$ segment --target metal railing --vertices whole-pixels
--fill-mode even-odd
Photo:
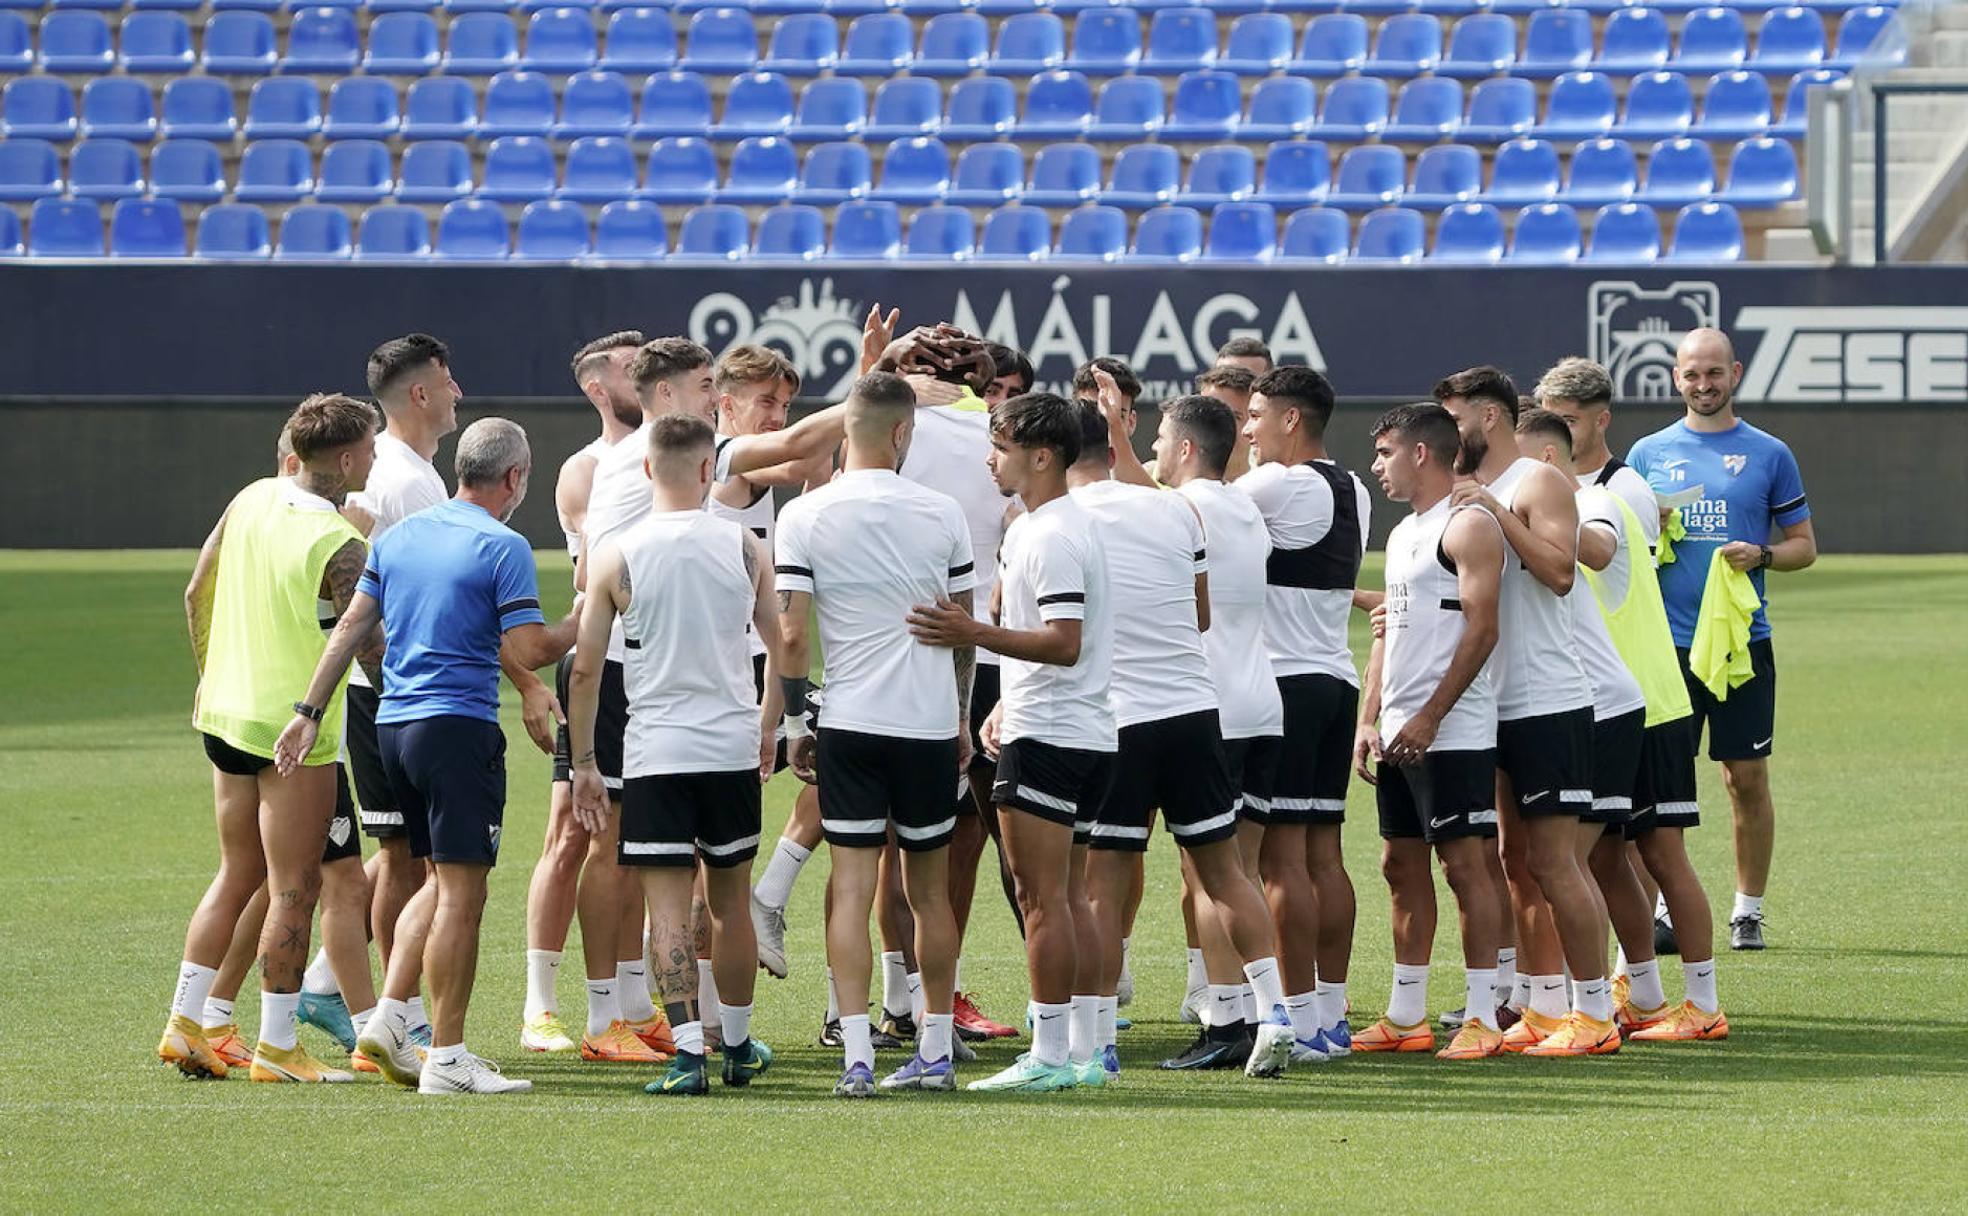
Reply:
[[[1921,82],[1880,79],[1870,82],[1874,110],[1873,166],[1874,222],[1874,260],[1877,265],[1887,264],[1890,255],[1887,156],[1889,136],[1889,102],[1892,97],[1907,95],[1968,95],[1968,82]]]

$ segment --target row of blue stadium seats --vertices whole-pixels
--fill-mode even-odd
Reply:
[[[715,124],[708,88],[699,76],[674,73],[646,80],[639,109],[627,77],[603,71],[567,77],[557,104],[551,77],[531,72],[502,73],[488,81],[482,105],[467,81],[438,77],[413,83],[402,106],[392,82],[370,77],[348,77],[333,84],[325,104],[313,80],[274,77],[254,83],[241,127],[228,85],[209,77],[183,77],[166,84],[160,108],[145,81],[126,76],[98,77],[85,85],[79,109],[67,83],[46,75],[11,80],[0,99],[0,136],[66,141],[77,136],[245,138],[457,138],[544,134],[563,140],[592,135],[624,135],[641,140],[686,134],[726,139],[779,134],[796,142],[936,136],[950,142],[1081,138],[1104,142],[1231,139],[1257,142],[1304,137],[1420,143],[1449,139],[1483,144],[1528,135],[1569,140],[1616,134],[1629,138],[1801,136],[1807,111],[1805,90],[1840,78],[1834,69],[1815,69],[1792,78],[1780,122],[1767,78],[1749,71],[1722,72],[1706,82],[1699,108],[1693,83],[1683,74],[1662,71],[1632,78],[1622,104],[1612,78],[1596,71],[1566,74],[1550,84],[1540,119],[1535,86],[1515,77],[1481,81],[1466,99],[1463,83],[1444,77],[1417,78],[1392,95],[1384,80],[1347,77],[1328,86],[1322,109],[1315,84],[1292,76],[1261,80],[1242,102],[1235,81],[1211,71],[1179,77],[1169,114],[1158,82],[1136,77],[1111,79],[1096,96],[1083,76],[1057,71],[1032,78],[1021,109],[1008,81],[980,76],[956,82],[946,98],[935,82],[907,76],[886,82],[877,92],[872,119],[862,82],[840,77],[809,82],[796,100],[785,78],[748,75],[734,81]]]
[[[995,20],[1031,12],[1074,15],[1089,9],[1125,7],[1146,15],[1164,9],[1193,6],[1192,0],[955,0],[678,0],[657,5],[687,16],[710,9],[740,9],[765,22],[792,15],[823,13],[842,19],[892,13],[922,20],[953,14],[972,14]],[[1688,12],[1711,5],[1714,0],[1216,0],[1207,6],[1222,18],[1264,13],[1302,17],[1342,11],[1377,17],[1420,10],[1450,17],[1482,12],[1521,16],[1552,8],[1573,8],[1604,15],[1645,2],[1671,12]],[[242,10],[276,13],[307,7],[337,7],[377,14],[402,11],[455,13],[479,11],[529,13],[548,8],[575,7],[607,12],[650,6],[650,0],[127,0],[129,9],[199,12]],[[122,11],[126,0],[0,0],[0,8],[31,11],[72,9]],[[1788,6],[1786,0],[1738,0],[1729,6],[1754,13]],[[1863,5],[1869,0],[1808,0],[1807,7],[1834,12]]]
[[[1137,209],[1172,203],[1206,208],[1245,201],[1367,209],[1395,203],[1436,208],[1477,200],[1517,205],[1555,200],[1591,207],[1632,200],[1671,208],[1716,197],[1744,206],[1771,206],[1797,196],[1799,171],[1792,145],[1774,138],[1747,139],[1732,149],[1724,184],[1710,144],[1687,138],[1657,142],[1648,152],[1644,175],[1633,144],[1608,138],[1578,144],[1561,174],[1559,150],[1547,140],[1519,140],[1499,148],[1486,184],[1481,154],[1465,144],[1429,147],[1411,165],[1400,149],[1386,144],[1348,147],[1334,168],[1328,145],[1312,140],[1271,144],[1262,168],[1247,145],[1211,145],[1191,158],[1185,175],[1176,148],[1162,143],[1128,146],[1104,176],[1098,150],[1084,142],[1047,145],[1027,163],[1015,144],[974,144],[952,165],[945,147],[933,140],[909,139],[890,145],[877,179],[865,144],[817,144],[801,163],[792,144],[777,138],[749,139],[738,144],[722,179],[712,145],[689,136],[657,142],[639,172],[635,149],[619,137],[585,137],[571,145],[562,170],[551,144],[534,136],[493,140],[475,182],[471,155],[461,142],[433,141],[409,145],[398,164],[381,141],[349,140],[329,145],[318,166],[300,141],[266,140],[250,144],[229,181],[215,146],[200,140],[168,140],[156,146],[146,168],[136,146],[119,139],[82,140],[69,156],[66,179],[53,146],[35,139],[0,142],[0,200],[21,202],[67,194],[99,200],[155,195],[189,202],[250,201],[442,202],[470,196],[515,204],[555,197],[586,203],[636,197],[664,203],[797,201],[827,204],[866,197],[900,203],[990,205],[1016,201],[1057,208],[1096,202]]]
[[[1478,78],[1504,72],[1542,78],[1588,67],[1628,74],[1663,67],[1709,72],[1742,67],[1786,73],[1826,64],[1850,67],[1878,43],[1887,58],[1905,53],[1894,8],[1874,4],[1846,10],[1832,36],[1818,12],[1796,5],[1766,13],[1754,40],[1736,7],[1706,7],[1685,16],[1677,42],[1662,10],[1638,6],[1612,13],[1596,39],[1593,15],[1578,9],[1546,9],[1528,17],[1520,46],[1517,20],[1494,12],[1464,16],[1448,31],[1433,13],[1403,13],[1388,17],[1374,34],[1358,13],[1324,14],[1309,21],[1295,43],[1290,18],[1272,12],[1238,18],[1219,52],[1214,12],[1205,8],[1165,9],[1153,15],[1145,45],[1133,10],[1099,10],[1078,17],[1069,43],[1065,25],[1049,12],[1026,13],[1003,22],[992,47],[983,17],[953,13],[929,20],[918,43],[909,18],[891,12],[853,19],[843,44],[832,16],[796,14],[778,22],[762,53],[750,13],[717,8],[696,13],[681,51],[671,13],[661,8],[622,9],[607,18],[605,49],[589,10],[546,8],[527,17],[523,54],[518,23],[503,13],[466,13],[453,20],[445,36],[427,13],[400,12],[378,15],[364,37],[351,10],[315,7],[296,12],[282,56],[272,19],[260,12],[214,14],[198,52],[189,23],[175,11],[133,11],[116,31],[95,11],[61,11],[41,22],[38,52],[30,47],[26,25],[16,14],[0,14],[0,68],[71,73],[205,71],[218,74],[429,74],[485,75],[517,67],[563,73],[589,70],[747,72],[759,68],[791,75],[965,75],[975,71],[1019,77],[1063,67],[1093,75],[1177,74],[1214,66],[1242,75],[1447,75]]]
[[[1044,210],[1019,204],[998,208],[987,217],[981,237],[969,210],[944,205],[921,209],[904,229],[901,211],[889,202],[857,202],[837,209],[830,232],[819,208],[784,203],[762,214],[755,231],[742,210],[717,203],[694,208],[682,221],[674,249],[660,210],[642,201],[609,204],[592,228],[579,207],[559,201],[535,202],[521,214],[515,237],[503,213],[491,203],[469,200],[449,204],[438,218],[435,240],[423,211],[399,204],[371,208],[356,227],[342,208],[314,203],[286,212],[275,247],[266,213],[251,204],[221,204],[201,212],[194,253],[211,259],[362,260],[666,260],[735,263],[893,260],[1036,263],[1056,260],[1146,264],[1412,262],[1564,264],[1572,261],[1649,263],[1662,257],[1661,227],[1653,210],[1632,203],[1607,206],[1595,215],[1590,244],[1585,246],[1579,213],[1567,204],[1546,204],[1520,212],[1512,230],[1497,207],[1464,203],[1441,214],[1431,247],[1423,213],[1393,206],[1370,212],[1354,227],[1344,211],[1317,206],[1292,212],[1279,231],[1279,212],[1265,203],[1219,208],[1207,220],[1194,209],[1164,206],[1144,213],[1132,229],[1120,210],[1095,206],[1070,212],[1056,234]],[[174,204],[124,199],[111,212],[107,250],[113,257],[185,257],[188,247],[183,214]],[[102,215],[96,203],[44,199],[32,212],[24,251],[38,257],[87,258],[105,254]],[[1714,263],[1740,259],[1744,238],[1739,216],[1726,203],[1688,205],[1677,216],[1667,260]],[[0,257],[24,252],[19,219],[0,209]]]

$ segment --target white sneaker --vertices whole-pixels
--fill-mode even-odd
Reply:
[[[1202,1021],[1199,1011],[1209,999],[1209,990],[1207,986],[1199,986],[1189,990],[1184,997],[1179,1010],[1179,1021],[1187,1024],[1200,1025]]]
[[[1123,1008],[1129,1006],[1134,998],[1134,981],[1129,967],[1125,962],[1117,982],[1116,996],[1117,1006]]]
[[[750,899],[750,911],[756,938],[759,963],[773,977],[782,979],[787,977],[788,971],[784,942],[786,925],[783,909],[775,909],[762,904],[754,893]]]
[[[405,1025],[395,1018],[378,1014],[369,1019],[358,1039],[358,1048],[366,1058],[377,1065],[390,1080],[402,1086],[415,1087],[419,1085],[424,1062]]]
[[[1287,1013],[1282,1005],[1277,1005],[1258,1027],[1253,1049],[1245,1068],[1246,1075],[1254,1078],[1281,1076],[1291,1059],[1295,1040]]]
[[[451,1063],[442,1065],[432,1059],[424,1064],[418,1089],[420,1094],[442,1094],[473,1093],[486,1094],[528,1092],[532,1090],[532,1081],[504,1078],[497,1064],[467,1052]]]

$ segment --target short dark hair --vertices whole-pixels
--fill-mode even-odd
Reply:
[[[1394,407],[1379,417],[1370,434],[1374,440],[1387,433],[1398,433],[1405,442],[1423,444],[1434,462],[1445,467],[1452,467],[1460,447],[1460,435],[1454,419],[1439,403],[1423,402]]]
[[[1080,460],[1092,460],[1097,456],[1104,462],[1111,449],[1111,435],[1106,416],[1097,404],[1082,399],[1075,402],[1077,411],[1080,435]]]
[[[994,364],[993,379],[1016,375],[1021,383],[1021,392],[1029,392],[1036,380],[1034,368],[1028,356],[1019,349],[1000,343],[987,343],[986,349]]]
[[[1225,470],[1234,450],[1238,430],[1235,416],[1229,406],[1207,395],[1193,394],[1179,397],[1164,403],[1161,408],[1162,417],[1170,422],[1181,436],[1196,444],[1206,470],[1219,476]]]
[[[597,338],[583,345],[572,357],[570,367],[577,385],[583,384],[588,374],[591,361],[619,349],[639,347],[646,341],[641,331],[623,330]]]
[[[1230,338],[1219,347],[1216,358],[1220,360],[1226,357],[1256,357],[1264,359],[1268,363],[1273,362],[1273,355],[1267,345],[1257,337],[1245,335]]]
[[[696,342],[684,337],[664,337],[645,343],[632,359],[629,370],[636,389],[641,394],[658,381],[689,371],[711,366],[714,360],[708,349]]]
[[[1330,419],[1335,406],[1335,396],[1331,384],[1323,374],[1313,368],[1300,366],[1274,367],[1253,382],[1252,392],[1297,409],[1314,423],[1317,431],[1322,434]]]
[[[1519,393],[1511,377],[1501,369],[1492,365],[1480,365],[1444,377],[1435,385],[1432,395],[1438,403],[1458,397],[1474,402],[1486,402],[1506,410],[1514,425],[1519,413]]]
[[[1143,387],[1137,375],[1123,360],[1110,356],[1101,356],[1092,359],[1076,370],[1072,384],[1075,393],[1093,396],[1097,391],[1097,384],[1093,373],[1096,368],[1106,371],[1114,380],[1119,391],[1132,402],[1140,397]]]
[[[891,409],[913,407],[918,400],[913,388],[904,377],[889,372],[871,371],[861,376],[851,388],[848,399],[871,407]]]
[[[1572,437],[1570,429],[1565,420],[1554,412],[1543,408],[1533,407],[1522,412],[1517,421],[1515,430],[1518,435],[1529,435],[1552,443],[1568,456],[1572,453]]]
[[[448,368],[449,349],[438,339],[424,333],[412,333],[383,343],[369,355],[366,371],[366,382],[371,395],[380,398],[388,394],[405,376],[433,362]]]
[[[1245,366],[1234,364],[1219,364],[1206,370],[1197,378],[1196,383],[1199,390],[1211,387],[1222,387],[1234,392],[1250,394],[1258,377]]]
[[[1025,448],[1050,448],[1058,455],[1062,467],[1069,467],[1078,461],[1081,449],[1080,406],[1075,402],[1051,393],[1036,392],[1017,395],[996,405],[991,412],[992,433],[1004,441]]]
[[[375,433],[375,411],[370,405],[342,394],[317,392],[303,400],[288,420],[284,433],[295,454],[305,463],[321,453],[352,444]]]
[[[653,458],[688,452],[700,448],[712,448],[715,443],[715,433],[709,424],[693,414],[672,412],[660,415],[649,421],[649,450]]]

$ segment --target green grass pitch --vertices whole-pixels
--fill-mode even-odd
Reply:
[[[538,1085],[530,1097],[424,1100],[375,1079],[324,1089],[182,1082],[152,1057],[190,912],[214,865],[208,769],[187,722],[193,681],[179,598],[189,553],[0,554],[0,612],[13,642],[0,709],[0,1211],[465,1209],[704,1210],[883,1208],[1423,1211],[1585,1207],[1632,1211],[1958,1210],[1968,1171],[1968,951],[1962,944],[1963,801],[1958,769],[1968,712],[1968,558],[1836,558],[1774,580],[1782,698],[1775,775],[1780,838],[1765,955],[1721,954],[1720,991],[1735,1033],[1727,1043],[1630,1047],[1614,1058],[1445,1064],[1428,1057],[1359,1057],[1256,1084],[1238,1075],[1170,1076],[1151,1067],[1190,1037],[1173,1019],[1183,981],[1172,845],[1158,835],[1133,957],[1137,988],[1119,1088],[1041,1097],[927,1094],[849,1105],[829,1097],[838,1055],[811,1045],[823,1004],[820,911],[825,852],[802,878],[790,910],[792,978],[758,984],[758,1030],[779,1052],[773,1073],[751,1090],[678,1105],[641,1096],[642,1071],[526,1056],[518,1048],[525,886],[545,823],[547,768],[510,715],[511,789],[503,864],[495,871],[468,1042]],[[1346,849],[1361,908],[1351,980],[1356,1027],[1378,1015],[1389,978],[1388,928],[1369,791],[1355,784]],[[1015,1021],[1025,995],[1022,957],[1011,921],[988,878],[981,889],[964,976],[990,1014]],[[1704,825],[1690,843],[1720,918],[1732,889],[1727,809],[1712,765],[1702,765]],[[1430,1009],[1461,1001],[1452,917],[1444,915]],[[768,790],[766,831],[776,833],[791,799],[788,774]],[[565,559],[543,553],[543,586],[565,603]],[[991,1045],[969,1077],[1004,1064],[1017,1047]],[[579,1016],[580,979],[561,980],[562,1009]]]

